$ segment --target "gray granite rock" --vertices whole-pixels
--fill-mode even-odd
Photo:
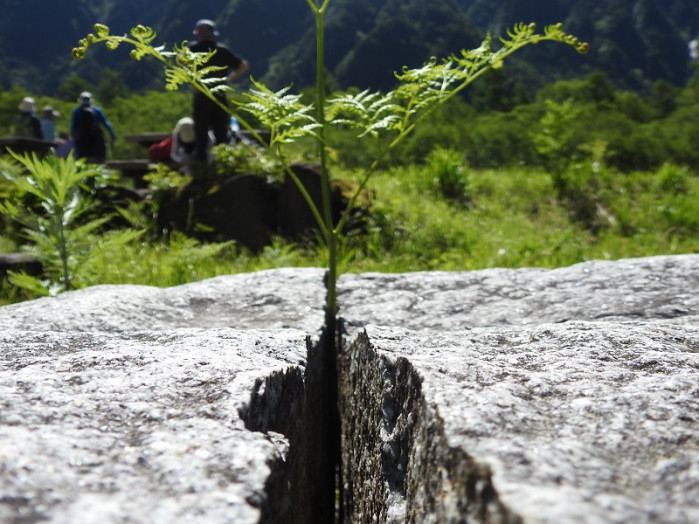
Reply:
[[[699,254],[578,264],[568,268],[384,274],[342,275],[338,286],[348,348],[341,361],[345,509],[348,522],[464,522],[631,522],[690,522],[697,517],[699,454],[697,450],[697,328],[699,324]],[[324,270],[312,267],[227,276],[166,289],[137,286],[102,286],[0,308],[0,522],[48,520],[55,522],[285,522],[329,521],[309,511],[332,494],[332,486],[321,486],[327,422],[318,405],[325,393],[317,348],[323,320]]]
[[[674,319],[696,323],[699,315],[699,255],[678,255],[607,261],[592,261],[557,269],[491,269],[468,272],[421,272],[398,274],[367,273],[341,275],[338,287],[340,313],[351,327],[371,324],[402,327],[415,330],[435,331],[473,327],[519,325],[562,322],[572,320]],[[324,272],[320,267],[272,270],[226,276],[165,289],[143,286],[100,286],[0,308],[0,329],[92,331],[153,330],[181,327],[215,328],[220,327],[271,329],[290,327],[317,334],[323,322]]]
[[[344,460],[349,491],[346,512],[351,522],[468,522],[539,522],[544,523],[639,522],[693,523],[699,518],[699,327],[633,321],[624,323],[576,322],[513,328],[477,328],[465,331],[418,333],[402,329],[368,326],[342,358],[341,387]]]
[[[291,327],[316,335],[324,323],[322,306],[325,295],[323,280],[324,270],[317,268],[283,269],[225,276],[168,288],[128,285],[102,285],[0,308],[0,329],[10,329],[87,332],[153,331],[176,328],[194,328],[277,329]]]
[[[342,275],[339,288],[340,313],[354,326],[369,324],[402,327],[420,331],[436,331],[474,327],[520,325],[562,322],[574,320],[681,319],[686,318],[693,323],[699,322],[699,255],[678,255],[607,261],[592,261],[556,269],[490,269],[468,272],[420,272],[401,274],[378,274]]]
[[[249,431],[239,412],[248,404],[255,383],[288,369],[302,370],[306,357],[306,333],[289,330],[247,331],[216,329],[139,333],[97,333],[2,331],[0,337],[0,522],[36,522],[46,520],[59,523],[152,522],[237,522],[284,521],[289,505],[288,441],[282,435]],[[275,477],[281,485],[269,486]]]
[[[558,269],[496,269],[459,273],[445,272],[343,275],[339,292],[350,340],[357,340],[341,361],[342,450],[346,473],[345,512],[351,522],[463,522],[467,520],[490,522],[699,522],[699,356],[699,256],[687,255],[613,261],[595,261]]]

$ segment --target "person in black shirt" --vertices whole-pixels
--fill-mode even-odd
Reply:
[[[234,81],[248,71],[249,65],[247,61],[234,53],[226,46],[217,42],[218,31],[216,31],[214,22],[207,19],[197,21],[193,33],[196,37],[195,41],[189,43],[189,49],[193,52],[208,52],[215,49],[215,53],[206,64],[225,68],[209,74],[210,78],[220,78],[222,83],[228,83]],[[194,160],[204,163],[207,159],[208,135],[210,129],[212,130],[217,144],[228,142],[229,124],[229,115],[210,99],[197,90],[194,95],[193,102],[193,114],[195,133],[195,139]],[[225,106],[227,102],[224,93],[219,93],[214,96]]]

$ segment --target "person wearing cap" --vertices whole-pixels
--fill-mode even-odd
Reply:
[[[20,114],[15,129],[15,136],[25,138],[43,139],[40,120],[36,114],[36,106],[34,98],[30,97],[25,97],[19,105],[18,107]]]
[[[56,133],[54,120],[61,115],[58,111],[54,110],[52,106],[48,105],[42,109],[42,114],[40,122],[43,140],[51,142],[56,142]]]
[[[224,69],[211,72],[206,78],[219,78],[222,84],[232,82],[247,72],[249,68],[248,62],[237,55],[226,46],[217,42],[218,33],[214,21],[207,19],[200,19],[195,25],[193,33],[197,39],[188,45],[190,50],[197,53],[207,53],[215,49],[215,52],[206,65],[220,67]],[[193,103],[193,116],[195,131],[195,140],[194,159],[199,162],[205,162],[207,158],[209,129],[213,131],[216,144],[228,142],[229,124],[229,114],[197,89],[194,94]],[[218,92],[215,96],[225,107],[227,104],[225,94]]]
[[[88,92],[82,92],[78,98],[78,106],[74,108],[71,115],[70,134],[75,143],[74,155],[76,159],[84,158],[93,163],[103,163],[106,158],[106,145],[102,128],[107,129],[112,142],[117,138],[111,123],[106,117],[102,109],[94,104],[92,94]]]

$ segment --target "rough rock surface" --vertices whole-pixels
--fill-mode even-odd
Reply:
[[[343,448],[349,476],[356,489],[346,511],[352,522],[386,521],[395,522],[462,522],[466,515],[475,521],[502,522],[653,522],[692,523],[699,519],[699,327],[632,322],[622,324],[578,322],[492,330],[487,328],[426,334],[399,329],[368,326],[366,336],[359,337],[343,359]]]
[[[441,273],[343,275],[338,286],[347,342],[341,365],[342,450],[345,463],[343,511],[348,522],[685,522],[699,521],[699,385],[699,255],[583,263],[555,270],[528,269]],[[0,523],[50,518],[53,522],[308,521],[307,509],[321,501],[308,461],[322,454],[322,439],[314,434],[325,426],[312,400],[320,396],[316,349],[306,353],[306,335],[318,342],[323,318],[323,269],[278,270],[223,277],[167,289],[138,286],[100,286],[0,309]]]
[[[280,436],[249,431],[239,413],[250,398],[253,384],[287,368],[302,367],[306,358],[305,333],[297,331],[242,331],[224,330],[173,330],[167,333],[116,334],[3,331],[0,335],[0,522],[33,522],[49,519],[55,522],[257,522],[268,507],[270,476],[287,477],[287,442]],[[283,511],[288,491],[272,502]]]
[[[696,324],[699,320],[699,256],[695,255],[653,257],[612,261],[592,261],[554,270],[538,269],[491,269],[468,272],[434,272],[424,273],[343,275],[339,292],[342,315],[356,325],[372,324],[433,331],[490,326],[525,325],[583,320],[673,319]]]
[[[146,286],[120,285],[104,285],[62,294],[52,298],[45,298],[0,308],[0,329],[12,329],[50,331],[93,332],[153,331],[181,328],[201,328],[270,329],[293,328],[303,330],[310,334],[318,334],[323,322],[322,304],[324,299],[323,270],[316,268],[284,269],[226,276],[164,289]]]
[[[340,296],[352,344],[341,360],[342,450],[346,473],[345,513],[350,521],[462,522],[468,520],[492,522],[699,522],[699,256],[686,256],[588,262],[554,270],[520,270],[498,269],[460,273],[433,272],[398,275],[372,274],[343,276]]]
[[[318,340],[322,326],[323,270],[314,268],[233,275],[166,289],[143,286],[100,286],[0,308],[0,512],[0,522],[50,517],[58,522],[155,522],[192,521],[206,522],[309,521],[308,508],[317,515],[319,493],[334,489],[305,481],[323,466],[322,432],[305,435],[306,424],[325,425],[317,405],[304,394],[317,388],[317,370],[308,370],[307,363],[319,360],[308,349],[308,337]],[[120,463],[118,451],[96,463],[91,481],[70,464],[93,461],[107,441],[112,449],[129,449],[129,457]],[[155,468],[130,460],[165,438],[167,454]],[[109,439],[89,439],[92,432],[100,434],[107,408],[113,409],[112,417],[124,417]],[[65,432],[77,441],[90,440],[70,454],[69,441],[38,453],[41,443]],[[28,443],[15,439],[19,427],[40,439],[23,454],[19,453]],[[170,476],[181,462],[188,482],[170,487]],[[196,438],[218,443],[206,457],[192,441]],[[39,475],[44,462],[59,470],[59,476]],[[56,391],[61,393],[60,414],[53,415]],[[145,413],[146,421],[139,426],[141,411],[129,412],[133,404]],[[18,402],[35,390],[41,391],[22,404]],[[98,483],[94,479],[104,476],[113,483]],[[142,444],[134,443],[133,432],[139,433]],[[51,378],[56,390],[43,385]],[[168,414],[150,420],[150,413]],[[219,492],[206,495],[217,484]],[[169,419],[182,418],[180,426]],[[81,412],[79,421],[70,413]],[[298,444],[290,451],[291,439]],[[88,374],[87,384],[79,382]]]

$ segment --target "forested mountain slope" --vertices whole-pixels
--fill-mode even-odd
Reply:
[[[680,85],[690,76],[688,43],[699,36],[699,3],[695,0],[565,0],[443,0],[435,3],[422,0],[332,0],[327,17],[326,46],[327,66],[338,86],[389,88],[393,81],[392,73],[403,65],[418,65],[433,55],[441,56],[478,44],[488,30],[496,37],[518,22],[535,22],[541,25],[562,21],[567,30],[591,44],[591,53],[581,58],[564,46],[539,46],[522,53],[512,71],[527,85],[584,75],[600,69],[619,86],[639,90],[659,79]],[[179,0],[66,0],[57,3],[38,0],[4,0],[3,16],[0,20],[0,78],[4,89],[16,85],[41,94],[55,94],[71,73],[96,84],[106,68],[115,71],[129,89],[140,90],[163,85],[157,66],[133,63],[124,52],[91,52],[85,62],[72,61],[70,48],[99,21],[110,26],[114,32],[126,32],[138,22],[156,28],[159,42],[175,43],[190,39],[193,23],[200,18],[213,18],[219,25],[223,40],[251,62],[253,75],[277,88],[292,82],[299,88],[311,83],[314,75],[314,50],[313,21],[305,0],[200,0],[196,3]]]

